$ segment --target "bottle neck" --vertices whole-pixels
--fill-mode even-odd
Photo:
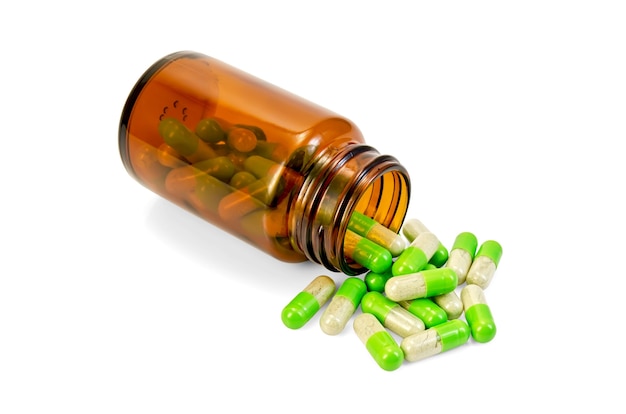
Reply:
[[[368,270],[344,255],[344,240],[350,217],[355,210],[368,216],[394,231],[398,232],[404,220],[408,207],[410,192],[410,179],[407,171],[394,157],[382,154],[368,145],[352,143],[338,148],[329,147],[308,167],[302,187],[294,202],[289,218],[292,238],[296,245],[310,260],[321,264],[330,270],[343,272],[348,275],[358,275]]]

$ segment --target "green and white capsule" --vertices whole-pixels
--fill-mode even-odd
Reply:
[[[336,286],[333,279],[325,275],[320,275],[307,285],[304,290],[298,293],[284,308],[281,314],[282,321],[289,329],[298,329],[305,325],[319,310],[328,300],[333,295]]]
[[[368,239],[359,235],[347,229],[344,241],[344,254],[362,266],[372,271],[379,273],[383,273],[391,267],[393,262],[393,257],[389,251]]]
[[[463,312],[463,305],[461,300],[455,290],[450,291],[450,292],[430,297],[436,304],[444,310],[447,315],[447,319],[455,319],[461,316]],[[430,263],[423,269],[425,270],[438,268],[431,263]]]
[[[416,316],[412,314],[397,303],[389,299],[379,292],[368,292],[363,297],[361,301],[362,312],[374,315],[381,323],[384,327],[402,337],[409,336],[417,332],[423,331],[425,328],[424,322]]]
[[[449,319],[446,312],[432,300],[428,298],[420,298],[409,301],[400,301],[399,304],[404,308],[422,320],[426,328],[427,329],[445,322]]]
[[[403,235],[411,242],[417,238],[421,233],[430,233],[430,231],[420,220],[412,218],[405,221],[402,230]],[[444,265],[448,259],[449,253],[445,246],[440,242],[437,249],[429,261],[431,263],[437,267],[440,267]]]
[[[450,251],[448,260],[445,267],[453,269],[457,274],[459,285],[465,283],[466,277],[475,255],[478,242],[476,236],[469,232],[463,232],[458,234]]]
[[[359,235],[366,238],[383,247],[391,253],[393,257],[397,256],[405,249],[405,241],[401,236],[373,219],[357,211],[354,211],[351,216],[347,228]]]
[[[466,343],[470,336],[470,329],[466,323],[458,319],[454,319],[428,329],[424,331],[405,338],[401,342],[400,346],[406,360],[410,362],[414,362],[458,347]]]
[[[457,278],[456,274],[453,270],[445,268],[435,268],[405,275],[395,276],[388,280],[385,286],[385,294],[391,301],[398,302],[405,300],[410,300],[427,297],[432,297],[453,291],[457,286]]]
[[[419,235],[410,244],[396,259],[392,266],[392,272],[394,276],[408,274],[417,272],[423,269],[429,262],[433,255],[437,250],[440,243],[437,237],[433,233],[427,232]]]
[[[477,285],[471,284],[464,287],[461,292],[461,299],[463,303],[465,312],[465,318],[470,328],[472,337],[476,342],[485,343],[490,341],[496,336],[496,326],[490,309],[485,298],[483,289]]]
[[[342,332],[348,322],[358,307],[363,296],[367,291],[365,283],[362,279],[355,277],[349,277],[341,285],[331,300],[320,319],[320,326],[323,332],[329,335],[336,335]]]
[[[366,313],[361,313],[355,319],[353,325],[353,329],[372,357],[381,368],[387,371],[392,371],[398,369],[402,364],[404,360],[404,355],[402,350],[391,335],[374,315]]]
[[[481,245],[468,271],[466,278],[466,283],[478,285],[484,290],[488,287],[492,280],[502,255],[502,246],[496,241],[488,240]]]

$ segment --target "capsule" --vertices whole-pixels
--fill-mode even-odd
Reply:
[[[405,309],[397,303],[389,299],[379,292],[368,292],[363,297],[361,303],[362,312],[373,314],[380,322],[384,327],[397,334],[402,337],[405,337],[424,330],[425,326],[423,321]]]
[[[466,278],[466,283],[478,285],[484,290],[488,287],[492,280],[502,255],[502,246],[497,242],[492,240],[488,240],[481,245],[468,271]]]
[[[219,201],[217,209],[219,216],[225,221],[233,222],[233,227],[238,228],[240,224],[240,220],[246,215],[256,211],[267,209],[267,205],[256,197],[257,193],[251,194],[243,190],[234,191],[226,195]],[[253,184],[245,188],[245,190],[255,185]],[[266,194],[266,192],[259,191],[260,194]]]
[[[384,248],[366,238],[362,237],[347,229],[344,241],[344,254],[348,257],[352,258],[355,262],[372,271],[379,273],[383,273],[391,267],[393,262],[393,258],[390,252]]]
[[[229,181],[229,184],[233,187],[237,189],[242,189],[258,180],[253,174],[247,171],[239,171],[234,174]]]
[[[300,292],[286,305],[282,311],[281,317],[284,325],[291,329],[298,329],[305,325],[331,297],[335,290],[335,281],[326,275],[320,275],[307,285],[304,290]]]
[[[372,357],[381,368],[387,371],[392,371],[398,369],[402,364],[404,360],[404,355],[402,350],[393,337],[385,329],[375,316],[367,313],[361,313],[355,319],[353,325],[353,329]]]
[[[224,182],[228,182],[235,173],[235,166],[229,158],[225,156],[216,156],[216,157],[201,161],[193,164],[192,166],[197,169],[215,177]]]
[[[448,320],[447,313],[431,299],[427,298],[420,298],[409,301],[400,301],[399,304],[408,311],[422,320],[426,328],[427,329],[445,322]]]
[[[268,159],[272,160],[276,162],[281,162],[287,158],[287,149],[282,145],[280,143],[263,141],[258,140],[255,148],[254,153]]]
[[[226,140],[228,146],[233,150],[237,151],[241,153],[248,153],[252,151],[256,148],[257,142],[257,138],[253,131],[249,129],[240,127],[233,127],[228,133]]]
[[[364,237],[385,248],[395,257],[399,255],[405,248],[405,241],[401,236],[369,217],[357,211],[354,211],[351,216],[348,225],[348,229],[363,237]]]
[[[158,130],[164,141],[177,152],[193,163],[214,157],[217,155],[210,145],[200,139],[195,133],[190,130],[180,121],[174,118],[167,117],[161,120],[158,126]]]
[[[457,278],[456,274],[453,270],[445,268],[437,268],[435,269],[423,270],[419,272],[403,275],[393,277],[388,280],[385,286],[385,294],[391,300],[397,302],[404,300],[410,300],[419,298],[436,296],[453,291],[457,285]]]
[[[320,319],[320,326],[323,332],[329,335],[336,335],[342,332],[348,322],[358,307],[364,294],[367,290],[365,283],[362,279],[355,277],[348,277],[339,288],[331,300],[328,306],[325,310]]]
[[[394,276],[402,275],[417,272],[423,269],[428,263],[437,249],[440,243],[437,237],[433,233],[427,232],[421,234],[411,242],[411,244],[398,256],[392,266],[392,272]]]
[[[450,251],[448,260],[444,267],[453,269],[457,274],[459,285],[464,283],[466,279],[467,273],[472,263],[477,247],[477,239],[475,235],[469,232],[463,232],[458,234]]]
[[[453,290],[444,294],[436,295],[429,298],[444,310],[447,316],[447,319],[455,319],[461,316],[463,312],[463,305],[461,300],[456,291]],[[430,263],[425,266],[423,270],[437,269],[437,267],[431,263]]]
[[[420,220],[412,218],[405,221],[402,230],[403,235],[411,242],[421,233],[430,233],[430,231]],[[437,249],[429,261],[431,263],[437,267],[440,267],[444,265],[448,259],[449,253],[445,246],[440,242]]]
[[[165,180],[165,188],[174,196],[179,197],[196,210],[201,213],[211,212],[210,214],[216,214],[221,200],[229,196],[232,192],[231,187],[217,178],[207,174],[191,165],[185,165],[185,166],[170,170]]]
[[[461,299],[464,306],[465,318],[470,328],[472,337],[476,342],[483,343],[491,341],[496,336],[496,326],[490,309],[485,298],[483,289],[477,285],[470,284],[465,286],[461,291]]]
[[[444,294],[433,296],[432,300],[445,311],[449,320],[458,318],[462,315],[463,311],[463,304],[458,294],[454,290]]]
[[[196,135],[205,142],[211,144],[215,144],[226,140],[226,133],[219,122],[213,118],[206,118],[199,121],[195,128]]]
[[[370,271],[365,275],[364,280],[366,284],[368,291],[384,292],[384,288],[387,281],[393,276],[391,272],[391,267],[384,272],[380,273]]]
[[[453,319],[421,332],[402,339],[400,346],[406,361],[413,362],[456,348],[464,344],[469,340],[470,334],[470,330],[467,324],[463,321],[459,319]]]
[[[157,153],[157,158],[160,164],[166,167],[174,169],[188,164],[172,147],[165,143],[164,143],[159,146]]]

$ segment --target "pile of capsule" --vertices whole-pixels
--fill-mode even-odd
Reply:
[[[470,338],[479,343],[490,342],[496,335],[496,326],[484,292],[491,282],[502,255],[502,247],[497,241],[487,240],[479,246],[476,236],[469,232],[459,233],[449,251],[418,219],[406,219],[400,235],[355,211],[347,228],[359,237],[357,246],[350,246],[351,257],[369,270],[363,278],[354,276],[346,278],[337,290],[333,279],[325,275],[318,276],[286,305],[282,312],[282,321],[289,329],[300,329],[329,301],[319,321],[322,331],[329,335],[336,335],[342,332],[360,305],[362,312],[354,318],[353,328],[371,356],[382,369],[389,371],[397,370],[405,361],[414,362],[460,346],[468,342]],[[399,344],[390,332],[401,338]]]

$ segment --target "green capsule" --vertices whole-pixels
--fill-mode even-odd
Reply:
[[[252,155],[247,157],[243,164],[245,170],[253,174],[258,178],[264,178],[268,176],[271,172],[276,170],[279,166],[276,162],[258,155]]]
[[[198,136],[205,142],[210,144],[214,144],[225,141],[226,137],[226,133],[218,121],[212,118],[205,118],[198,122],[195,131]]]
[[[246,171],[238,171],[230,178],[229,184],[236,189],[240,189],[250,185],[258,179],[252,174]]]
[[[253,132],[255,136],[258,141],[266,141],[267,139],[266,135],[262,128],[261,128],[257,126],[241,124],[235,124],[234,127],[247,129]]]
[[[251,130],[244,128],[239,127],[235,127],[228,131],[226,142],[228,146],[233,150],[239,153],[245,154],[249,153],[255,149],[258,141],[255,134]]]
[[[407,361],[412,362],[420,360],[460,346],[464,344],[469,340],[470,334],[470,330],[467,324],[461,320],[457,319],[453,319],[403,339],[400,346]]]
[[[232,192],[232,188],[228,185],[217,178],[208,174],[192,165],[187,165],[170,170],[165,181],[165,188],[171,195],[179,198],[198,211],[209,211],[216,212],[219,204],[221,200]]]
[[[356,317],[353,324],[353,328],[359,338],[378,365],[383,369],[387,371],[392,371],[398,369],[402,364],[404,360],[404,356],[403,352],[389,332],[388,333],[375,316],[367,313],[362,313]]]
[[[393,258],[390,252],[384,248],[366,238],[362,237],[347,229],[344,242],[344,254],[362,266],[370,270],[378,273],[382,273],[386,271],[392,266]]]
[[[397,258],[392,267],[392,272],[394,276],[408,274],[417,272],[421,270],[427,265],[440,244],[440,242],[434,234],[429,232],[425,232],[418,235],[411,243]]]
[[[281,318],[285,326],[291,329],[298,329],[305,325],[319,310],[325,304],[335,291],[335,283],[329,276],[322,275],[317,277],[302,291],[297,294],[283,309],[281,314]]]
[[[354,211],[351,216],[348,225],[348,229],[363,237],[364,237],[385,248],[395,257],[399,255],[405,248],[405,243],[403,238],[398,234],[389,229],[373,219],[357,211]]]
[[[366,284],[368,291],[384,292],[384,288],[387,281],[392,277],[391,268],[388,268],[385,272],[381,273],[370,271],[365,275],[364,280]]]
[[[461,292],[461,299],[463,303],[465,314],[465,318],[471,330],[471,335],[476,342],[483,343],[491,341],[496,336],[496,325],[490,309],[485,298],[483,289],[477,285],[466,285]]]
[[[320,328],[327,334],[332,335],[336,335],[341,332],[360,304],[362,297],[367,291],[365,283],[362,279],[355,277],[349,277],[340,286],[320,319]]]
[[[200,174],[196,176],[196,184],[195,195],[202,208],[195,207],[201,211],[206,210],[217,215],[220,201],[225,197],[232,193],[232,189],[227,184],[212,176],[205,174]]]
[[[436,296],[453,291],[457,286],[457,275],[452,269],[444,268],[435,268],[405,275],[395,276],[388,280],[385,286],[385,293],[389,299],[398,302],[404,300],[410,300],[420,298]]]
[[[201,140],[195,133],[191,131],[180,121],[174,118],[167,117],[161,120],[158,126],[158,130],[164,141],[181,155],[185,157],[193,163],[214,157],[218,154],[206,143]]]
[[[283,162],[287,155],[287,151],[285,147],[279,143],[274,142],[270,142],[258,140],[254,152],[255,154],[274,161],[279,162]]]
[[[445,310],[439,306],[432,300],[429,298],[420,298],[409,301],[401,301],[400,304],[411,313],[415,315],[423,321],[426,328],[430,328],[434,326],[439,325],[448,320],[448,316]]]
[[[235,166],[229,158],[225,156],[220,156],[197,162],[193,164],[193,167],[224,182],[228,182],[235,173]]]

